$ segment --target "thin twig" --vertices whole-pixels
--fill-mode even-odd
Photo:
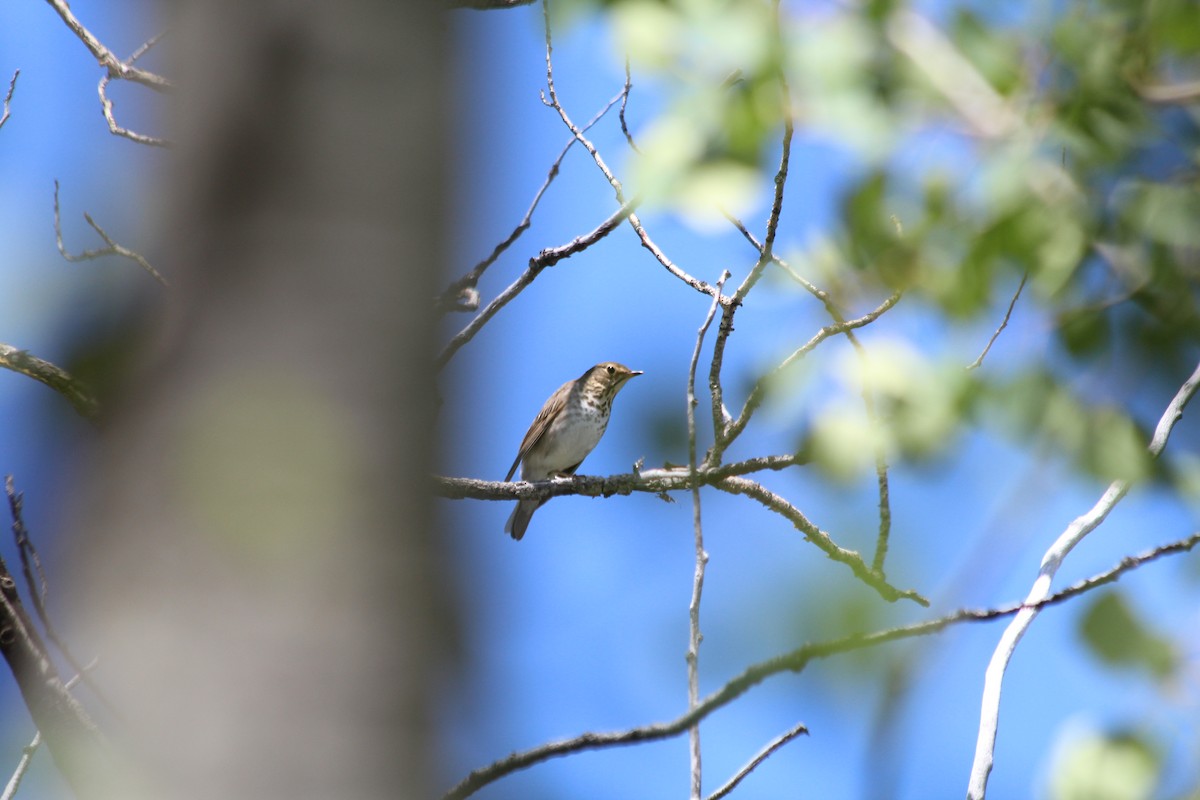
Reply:
[[[31,597],[35,612],[47,639],[55,646],[77,674],[77,680],[82,679],[101,701],[116,715],[120,713],[100,686],[89,678],[89,668],[81,663],[58,633],[50,618],[46,605],[48,583],[36,548],[25,525],[23,517],[23,493],[16,492],[12,474],[5,477],[5,492],[8,500],[12,522],[12,530],[26,584]]]
[[[140,133],[120,125],[115,118],[114,105],[107,95],[107,91],[111,76],[105,75],[100,79],[97,89],[102,108],[102,113],[112,134],[128,139],[138,144],[155,147],[168,148],[172,146],[172,142],[165,138]]]
[[[46,618],[45,602],[48,592],[48,585],[39,555],[29,536],[23,518],[23,493],[16,492],[13,478],[11,474],[5,477],[5,491],[9,503],[14,539],[22,565],[23,574],[37,614],[45,626]]]
[[[550,185],[558,175],[564,158],[577,140],[573,135],[563,147],[553,162],[542,184],[536,193],[523,218],[508,236],[494,247],[488,257],[478,263],[467,273],[452,283],[437,299],[437,308],[442,311],[473,311],[478,308],[479,296],[476,287],[483,274],[532,224],[532,217]],[[595,125],[626,93],[628,87],[614,97],[581,129],[585,132]]]
[[[530,259],[529,265],[525,271],[447,343],[435,361],[435,368],[440,371],[463,345],[469,342],[488,321],[505,305],[510,302],[533,281],[542,270],[589,247],[612,232],[621,222],[631,215],[636,199],[625,204],[589,233],[582,235],[559,247],[545,249],[535,257]]]
[[[699,649],[702,638],[700,628],[700,611],[706,565],[709,557],[704,548],[701,518],[701,501],[698,483],[692,490],[694,545],[695,566],[691,599],[689,605],[689,645],[687,654],[689,710],[695,708],[699,702],[699,672],[698,667]],[[697,334],[695,348],[690,362],[687,382],[686,415],[688,432],[689,472],[694,475],[697,470],[697,454],[695,409],[698,403],[695,392],[695,376],[705,336],[715,316],[725,281],[732,275],[726,270],[716,283],[717,293]],[[691,798],[700,800],[702,772],[699,725],[689,728],[689,749],[691,780]]]
[[[785,499],[754,481],[739,477],[730,477],[713,484],[718,488],[733,494],[741,494],[756,500],[770,510],[782,516],[832,560],[846,565],[861,582],[875,590],[883,599],[892,602],[902,599],[912,600],[923,606],[928,606],[930,601],[914,590],[902,591],[891,585],[880,571],[869,567],[858,552],[843,548],[836,544],[830,535],[816,526],[797,508]]]
[[[140,69],[132,64],[133,59],[123,62],[82,24],[73,14],[66,0],[47,0],[71,30],[85,45],[101,65],[105,67],[110,77],[130,81],[144,85],[156,91],[167,91],[173,88],[172,83],[167,79],[155,73]],[[135,54],[135,58],[143,53],[146,46],[144,45]]]
[[[727,339],[732,332],[735,313],[773,258],[773,250],[783,204],[785,187],[789,172],[791,144],[794,136],[794,117],[789,84],[782,64],[783,48],[779,1],[774,0],[772,7],[773,18],[771,42],[783,112],[783,129],[780,160],[774,179],[774,190],[763,242],[756,262],[723,309],[709,370],[709,383],[714,442],[705,459],[705,464],[712,465],[719,463],[724,450],[737,434],[730,432],[730,418],[724,402],[721,375]]]
[[[632,86],[629,56],[626,55],[624,64],[625,70],[625,81],[619,113],[619,120],[621,129],[631,149],[635,152],[639,153],[641,152],[635,143],[632,136],[629,131],[626,120],[626,109]]]
[[[715,792],[708,796],[707,800],[719,800],[727,795],[751,772],[778,749],[799,736],[808,734],[808,728],[801,723],[777,737],[769,743],[721,787]]]
[[[630,216],[640,202],[640,198],[635,197],[625,203],[612,214],[603,222],[589,233],[577,237],[566,244],[556,247],[543,249],[530,263],[545,267],[549,267],[586,249],[610,233]]]
[[[42,739],[40,731],[36,731],[29,744],[24,747],[20,758],[2,793],[0,793],[0,800],[14,800],[21,783],[31,764],[33,755],[41,745]]]
[[[872,567],[877,571],[883,572],[889,546],[891,522],[889,479],[885,445],[881,435],[882,425],[870,385],[864,380],[862,395],[868,422],[873,432],[875,466],[877,479],[879,518],[879,525]],[[835,323],[845,324],[845,316],[829,294],[811,283],[797,272],[783,259],[772,252],[772,261],[794,280],[821,302]],[[864,347],[854,331],[848,329],[843,333],[855,351],[859,364],[863,366],[867,365],[867,355]],[[727,213],[726,217],[761,254],[764,247],[739,219]]]
[[[517,752],[472,772],[444,796],[444,800],[460,800],[507,775],[553,758],[587,750],[664,739],[679,735],[717,710],[731,703],[768,677],[785,672],[800,673],[811,661],[887,643],[936,633],[958,623],[986,622],[1012,616],[1032,606],[1019,603],[992,609],[961,609],[938,618],[866,634],[854,634],[831,641],[804,644],[791,651],[752,665],[702,700],[700,704],[674,720],[607,733],[585,733],[569,739],[544,744],[526,751]],[[1200,541],[1200,531],[1186,538],[1122,560],[1117,566],[1073,585],[1034,604],[1037,609],[1061,603],[1119,579],[1122,575],[1166,555],[1191,551]]]
[[[15,86],[21,70],[17,68],[14,72],[4,99],[2,115],[0,115],[0,129],[6,123],[10,116],[10,108],[15,89]]]
[[[139,144],[158,147],[171,147],[171,142],[167,139],[138,133],[119,125],[115,118],[112,101],[107,97],[107,89],[109,81],[114,77],[111,72],[101,78],[98,85],[98,93],[102,106],[102,111],[111,133],[131,140]],[[125,63],[131,65],[152,49],[165,34],[159,33],[142,44],[129,58]]]
[[[142,255],[114,241],[103,228],[99,226],[86,211],[83,217],[106,244],[106,248],[94,250],[86,250],[75,256],[68,252],[64,242],[61,225],[59,197],[59,182],[55,179],[54,202],[54,221],[57,247],[64,259],[70,262],[80,262],[110,256],[119,256],[133,261],[162,285],[167,286],[167,281]]]
[[[0,800],[14,800],[21,783],[32,762],[32,757],[39,748],[42,742],[41,731],[36,731],[29,744],[22,748],[22,754],[14,771],[0,796]],[[64,687],[68,692],[75,687],[82,678],[82,673],[78,673],[65,683]],[[89,671],[93,667],[94,663],[88,666]]]
[[[1046,551],[1036,578],[1021,611],[1005,630],[997,644],[985,673],[976,749],[969,780],[967,796],[970,800],[981,800],[985,797],[988,778],[994,762],[994,748],[998,725],[999,706],[1004,675],[1015,648],[1037,615],[1041,600],[1049,595],[1052,582],[1062,561],[1079,542],[1102,523],[1109,513],[1130,489],[1131,481],[1119,479],[1112,482],[1091,510],[1075,519]],[[1182,385],[1160,418],[1148,448],[1151,457],[1158,457],[1164,448],[1173,426],[1182,416],[1183,410],[1200,384],[1200,363]]]
[[[1006,312],[1000,325],[992,335],[984,349],[980,354],[971,364],[965,368],[969,371],[978,368],[998,338],[1002,331],[1006,328],[1008,324],[1016,303],[1022,292],[1028,278],[1029,274],[1027,270],[1023,275],[1018,287],[1009,304]]]
[[[543,93],[543,103],[554,110],[575,138],[585,148],[612,188],[618,202],[623,205],[627,203],[622,186],[595,146],[572,120],[558,99],[553,74],[553,49],[548,0],[543,1],[544,36],[546,45],[547,93]],[[668,258],[647,234],[637,214],[628,215],[628,220],[642,244],[667,271],[697,291],[712,297],[720,295],[711,285],[688,274]]]
[[[724,424],[718,432],[712,448],[705,460],[706,467],[718,464],[725,449],[742,433],[753,414],[764,400],[768,386],[779,374],[808,353],[827,338],[870,324],[897,303],[901,295],[896,292],[871,311],[858,318],[825,326],[803,345],[795,350],[778,365],[755,383],[738,417]]]
[[[169,80],[155,73],[135,66],[135,62],[153,47],[163,34],[156,35],[142,45],[127,59],[122,61],[81,23],[73,14],[66,0],[47,0],[71,30],[84,44],[106,71],[97,86],[103,114],[112,133],[129,139],[140,144],[164,147],[170,145],[167,140],[138,133],[122,127],[115,120],[112,103],[107,96],[107,88],[110,80],[126,80],[146,86],[155,91],[164,92],[171,90],[173,86]]]

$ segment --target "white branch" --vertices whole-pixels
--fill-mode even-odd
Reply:
[[[1041,603],[1051,595],[1050,588],[1054,577],[1065,556],[1087,535],[1101,524],[1108,514],[1130,489],[1130,481],[1118,480],[1112,482],[1093,508],[1072,522],[1045,553],[1035,581],[1020,610],[1001,636],[986,670],[975,756],[971,771],[967,794],[968,800],[984,800],[987,782],[993,763],[1003,677],[1016,646],[1039,612]],[[1163,450],[1173,426],[1181,417],[1184,408],[1200,384],[1200,364],[1180,388],[1160,419],[1148,449],[1152,457],[1157,457]]]

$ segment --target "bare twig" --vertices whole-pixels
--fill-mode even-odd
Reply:
[[[25,351],[0,342],[0,368],[8,369],[34,379],[46,385],[67,399],[80,415],[93,420],[98,414],[98,404],[90,392],[74,378],[62,369],[49,362],[31,355]]]
[[[119,716],[120,712],[108,698],[102,688],[89,678],[89,668],[81,663],[58,633],[49,616],[46,606],[48,583],[36,548],[25,525],[23,517],[23,494],[16,491],[12,475],[7,475],[5,479],[5,492],[8,500],[12,522],[12,530],[24,577],[36,614],[46,638],[56,647],[77,674],[76,680],[83,680],[100,700],[115,714]]]
[[[891,518],[889,482],[885,448],[882,435],[873,437],[880,520],[872,566],[877,571],[883,571],[890,540]],[[829,294],[811,283],[797,272],[783,259],[772,252],[771,258],[785,273],[819,300],[836,324],[845,324],[845,316]],[[882,428],[871,387],[864,381],[862,395],[866,414],[871,428],[877,434]],[[727,213],[725,215],[760,254],[764,251],[764,247],[739,219]],[[865,349],[853,330],[848,329],[843,333],[854,349],[860,365],[864,365],[868,362]]]
[[[36,727],[41,731],[56,766],[78,796],[103,796],[115,788],[109,784],[112,775],[103,769],[110,765],[110,751],[98,728],[79,702],[67,691],[44,644],[20,600],[16,582],[0,558],[0,648],[0,652],[10,669]]]
[[[42,736],[40,731],[36,731],[30,742],[23,748],[21,757],[4,789],[0,794],[0,800],[14,800],[21,783],[32,762],[32,757],[39,748],[42,742]],[[68,691],[72,690],[80,680],[83,674],[78,674],[66,682],[64,688]]]
[[[113,109],[113,104],[106,94],[109,81],[113,77],[110,72],[101,78],[98,85],[98,93],[102,106],[102,111],[111,133],[126,138],[143,145],[161,147],[171,147],[171,142],[167,139],[139,133],[123,127],[116,121]],[[131,65],[138,59],[155,46],[164,34],[160,33],[143,43],[130,57],[126,63]]]
[[[789,86],[782,62],[783,49],[779,2],[774,0],[772,7],[772,55],[775,60],[776,76],[779,85],[784,127],[782,135],[780,161],[774,179],[774,191],[766,225],[766,231],[756,262],[723,309],[709,370],[709,383],[714,442],[705,459],[707,465],[719,463],[721,455],[733,437],[727,436],[730,420],[724,401],[721,373],[727,340],[733,329],[733,320],[737,309],[760,278],[767,265],[771,263],[789,169],[791,144],[794,134],[794,117]]]
[[[82,24],[73,14],[66,0],[47,0],[71,30],[85,45],[111,77],[130,81],[144,85],[156,91],[166,91],[173,88],[169,80],[159,75],[133,66],[132,59],[123,62]],[[147,46],[143,45],[135,55],[135,58],[143,53]]]
[[[5,479],[5,491],[9,503],[13,535],[22,565],[23,574],[37,613],[44,626],[46,621],[45,602],[48,590],[48,586],[39,556],[29,536],[23,518],[23,494],[16,492],[12,475],[7,475]]]
[[[962,609],[934,619],[866,634],[854,634],[839,639],[816,643],[807,643],[791,651],[752,665],[702,700],[700,704],[674,720],[607,733],[585,733],[573,738],[541,745],[532,749],[515,753],[472,772],[444,796],[444,800],[460,800],[507,775],[549,759],[582,751],[663,739],[679,735],[717,710],[731,703],[768,677],[785,672],[800,673],[811,661],[891,642],[937,633],[955,624],[992,621],[1017,614],[1031,606],[1021,603],[992,609]],[[1119,579],[1122,575],[1166,555],[1191,551],[1200,541],[1200,532],[1134,557],[1126,557],[1115,567],[1073,585],[1034,604],[1036,609],[1061,603]]]
[[[122,126],[116,120],[113,108],[113,103],[109,98],[107,94],[108,85],[111,79],[109,75],[105,75],[100,79],[97,89],[102,108],[102,112],[111,132],[115,135],[128,139],[142,145],[167,148],[171,146],[170,140],[163,138],[137,132]]]
[[[884,599],[892,603],[902,598],[912,600],[923,606],[929,606],[929,601],[914,590],[902,591],[891,585],[880,571],[868,566],[859,553],[838,546],[828,534],[817,527],[800,510],[783,498],[754,481],[739,477],[730,477],[717,482],[714,486],[725,491],[750,497],[789,521],[804,534],[804,538],[818,547],[832,560],[846,565],[861,582],[875,590]]]
[[[1005,630],[997,644],[985,673],[976,749],[969,780],[967,795],[971,800],[983,800],[994,759],[994,750],[1003,680],[1007,666],[1017,645],[1037,615],[1042,600],[1049,596],[1052,582],[1062,561],[1077,544],[1104,521],[1108,514],[1130,489],[1131,481],[1119,479],[1112,482],[1091,510],[1075,519],[1046,551],[1036,578],[1021,611]],[[1200,384],[1200,363],[1191,375],[1182,385],[1160,418],[1148,448],[1151,458],[1160,455],[1175,424],[1182,416],[1183,410]]]
[[[702,638],[700,628],[700,610],[706,566],[709,557],[704,548],[701,518],[700,486],[696,484],[692,490],[695,567],[692,594],[689,606],[689,645],[687,653],[689,710],[699,704],[699,673],[698,666],[699,648]],[[717,293],[702,324],[697,332],[696,343],[689,367],[686,402],[686,415],[688,432],[689,472],[694,475],[697,470],[697,453],[695,409],[698,403],[695,392],[695,376],[705,336],[714,318],[725,281],[732,275],[726,270],[716,283]],[[689,750],[691,773],[691,798],[700,800],[702,772],[699,725],[689,728]]]
[[[825,326],[772,370],[758,380],[752,389],[738,417],[727,422],[717,432],[713,446],[705,460],[706,467],[718,464],[725,449],[742,433],[753,414],[765,399],[767,387],[774,378],[829,337],[862,327],[872,322],[895,305],[901,297],[900,293],[896,292],[871,311],[858,318]]]
[[[122,61],[81,23],[73,14],[66,0],[47,0],[69,28],[84,44],[106,71],[97,86],[103,114],[112,133],[142,144],[153,146],[169,146],[168,140],[137,133],[122,127],[115,120],[111,101],[106,97],[109,80],[124,80],[140,84],[160,93],[174,88],[169,80],[155,73],[135,66],[135,62],[156,44],[162,34],[155,36],[142,45],[127,59]]]
[[[992,335],[985,347],[978,357],[966,368],[969,371],[978,368],[1003,330],[1007,327],[1016,303],[1020,296],[1026,283],[1029,274],[1027,270],[1023,275],[1019,284],[1009,304],[1006,312],[1000,325]]]
[[[557,247],[544,249],[531,261],[531,265],[536,264],[545,267],[553,266],[562,260],[583,251],[610,233],[633,213],[640,200],[636,197],[626,202],[603,222],[589,233],[579,236],[567,243]]]
[[[707,800],[719,800],[727,795],[752,771],[778,749],[799,736],[808,734],[808,728],[801,723],[777,737],[769,743],[721,787],[716,791],[708,796]]]
[[[630,66],[628,55],[626,55],[624,67],[625,67],[625,82],[623,91],[621,97],[621,104],[619,114],[619,120],[621,129],[631,149],[635,152],[641,152],[635,143],[632,136],[629,131],[626,120],[626,109],[632,86]]]
[[[535,195],[523,218],[505,240],[497,244],[489,256],[475,265],[470,271],[454,282],[437,298],[437,305],[440,311],[473,311],[478,308],[479,296],[475,287],[485,271],[531,226],[533,215],[550,185],[558,175],[563,160],[577,139],[573,136],[565,144],[552,164],[545,179]],[[618,101],[623,99],[628,90],[628,82],[626,88],[612,98],[581,130],[586,131],[595,125]]]
[[[6,123],[10,116],[10,109],[11,103],[15,90],[15,86],[20,73],[19,68],[14,72],[4,99],[2,114],[0,114],[0,128]]]
[[[0,800],[14,800],[21,783],[31,764],[33,755],[41,745],[42,739],[40,731],[36,731],[29,744],[24,747],[20,758],[2,793],[0,793]]]
[[[438,371],[445,366],[458,350],[473,338],[478,332],[501,308],[512,300],[539,275],[542,270],[589,247],[606,236],[631,214],[636,199],[625,204],[589,233],[580,236],[561,246],[544,250],[531,260],[527,269],[466,326],[448,342],[435,361],[435,367]]]
[[[114,241],[103,228],[99,226],[86,211],[83,217],[107,245],[104,249],[86,250],[77,255],[70,254],[66,249],[62,233],[59,198],[59,183],[56,179],[54,195],[54,221],[57,247],[63,258],[71,263],[97,259],[108,256],[119,256],[133,261],[162,285],[168,285],[166,279],[140,254]]]
[[[571,119],[558,99],[554,82],[552,57],[553,47],[548,2],[543,2],[544,31],[546,48],[547,85],[548,97],[543,93],[543,102],[557,112],[564,124],[585,148],[612,188],[619,204],[626,205],[623,187],[594,145]],[[697,291],[712,297],[720,297],[719,293],[708,283],[694,278],[671,261],[650,238],[636,213],[631,213],[627,218],[642,244],[655,258],[670,273]]]

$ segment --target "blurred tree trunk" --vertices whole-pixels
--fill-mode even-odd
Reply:
[[[168,50],[180,89],[170,98],[177,146],[160,202],[147,203],[147,217],[160,229],[159,263],[172,265],[165,315],[145,328],[151,354],[109,402],[98,443],[81,466],[73,517],[77,544],[67,586],[80,653],[100,653],[99,678],[123,716],[109,727],[149,771],[130,779],[123,796],[221,798],[427,798],[439,785],[428,709],[448,627],[425,485],[432,448],[431,306],[442,250],[447,35],[444,17],[434,2],[249,3],[208,0],[175,4]]]

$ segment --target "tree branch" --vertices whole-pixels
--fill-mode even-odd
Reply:
[[[23,576],[38,620],[46,637],[57,649],[77,674],[67,688],[80,680],[85,681],[93,694],[116,716],[120,717],[120,711],[98,684],[89,677],[90,669],[79,661],[51,621],[47,607],[48,583],[36,548],[23,520],[23,493],[16,492],[12,474],[5,477],[5,493],[8,500],[12,524],[12,531],[22,569]]]
[[[883,572],[889,546],[891,522],[890,495],[886,454],[882,436],[874,435],[874,452],[879,502],[878,506],[880,518],[875,550],[872,562],[873,569]],[[845,316],[827,292],[817,287],[798,273],[783,259],[772,253],[771,258],[785,273],[819,300],[836,324],[846,324]],[[864,381],[862,396],[868,421],[873,431],[878,434],[882,426],[870,386]],[[727,214],[725,216],[760,254],[764,252],[764,247],[739,219]],[[866,350],[852,329],[845,329],[844,334],[855,351],[859,364],[865,366],[867,362]],[[895,296],[898,302],[900,295],[898,291]]]
[[[110,77],[130,81],[144,85],[156,91],[167,91],[173,88],[169,80],[154,73],[133,66],[132,61],[145,52],[146,45],[139,49],[129,61],[123,62],[82,24],[73,14],[66,0],[46,0],[58,14],[70,29],[85,45],[101,65],[105,67]]]
[[[694,547],[695,564],[692,594],[689,606],[689,644],[686,658],[688,673],[688,707],[693,710],[699,703],[699,673],[698,666],[699,648],[702,638],[700,628],[700,609],[707,561],[709,557],[704,548],[701,518],[701,498],[698,484],[692,487]],[[715,316],[725,281],[732,275],[725,270],[716,284],[717,293],[702,324],[697,332],[696,343],[689,367],[686,397],[686,414],[688,434],[688,469],[693,476],[697,470],[697,454],[695,409],[698,404],[695,392],[695,376],[705,336]],[[702,783],[700,736],[699,725],[689,728],[689,751],[691,780],[690,795],[693,800],[700,800]]]
[[[744,430],[754,412],[764,400],[767,387],[773,378],[812,350],[825,339],[869,324],[895,305],[901,295],[898,291],[880,303],[878,307],[859,318],[824,326],[807,342],[787,357],[776,367],[757,381],[736,420],[731,420],[723,426],[723,430],[718,430],[713,446],[705,460],[706,467],[718,464],[725,450]]]
[[[511,482],[432,476],[435,493],[444,498],[507,501],[518,499],[544,499],[573,495],[593,497],[606,497],[631,494],[636,491],[657,494],[669,491],[687,491],[699,486],[712,485],[723,479],[766,470],[776,471],[805,463],[804,457],[796,455],[773,455],[753,458],[709,469],[701,468],[694,472],[683,466],[671,466],[605,477],[577,475],[534,482],[519,481]]]
[[[997,339],[1002,332],[1007,327],[1016,303],[1020,296],[1027,281],[1029,274],[1027,270],[1023,275],[1019,284],[1009,304],[1006,312],[999,326],[993,334],[980,354],[966,369],[969,371],[979,367]]]
[[[11,103],[15,90],[15,86],[20,73],[19,68],[14,72],[4,99],[2,114],[0,114],[0,129],[7,122],[10,116],[10,109]]]
[[[858,579],[876,591],[884,599],[891,602],[901,599],[910,599],[927,608],[930,602],[914,590],[901,591],[888,583],[882,572],[867,565],[858,552],[839,547],[828,534],[817,527],[798,509],[785,499],[753,481],[738,477],[730,477],[715,483],[716,488],[735,494],[744,494],[785,518],[804,534],[805,539],[813,543],[832,560],[847,565]]]
[[[552,57],[553,49],[549,11],[549,3],[543,1],[544,32],[545,36],[548,99],[543,93],[543,103],[557,112],[564,124],[585,148],[612,188],[619,204],[626,205],[623,187],[593,144],[573,122],[558,99],[554,82]],[[630,213],[627,219],[643,245],[667,271],[696,290],[711,297],[723,297],[710,284],[695,278],[674,264],[649,237],[636,213]]]
[[[706,465],[718,464],[724,450],[733,437],[727,435],[731,420],[724,402],[721,374],[727,340],[733,329],[733,320],[737,310],[761,276],[767,264],[771,263],[790,165],[790,151],[794,133],[794,115],[790,95],[790,89],[783,66],[782,26],[778,0],[774,0],[772,7],[772,47],[783,112],[783,128],[780,160],[774,179],[774,189],[771,206],[766,223],[766,233],[755,264],[723,308],[709,370],[709,383],[714,442],[705,459]]]
[[[67,399],[79,414],[87,419],[94,420],[98,413],[98,404],[90,392],[68,373],[51,363],[31,355],[25,351],[0,342],[0,368],[8,369],[34,379],[46,385]]]
[[[165,92],[173,89],[172,83],[162,76],[135,66],[136,60],[150,50],[162,35],[155,36],[137,49],[129,59],[122,61],[94,35],[75,17],[66,0],[46,0],[58,14],[75,36],[80,39],[106,71],[99,83],[98,91],[103,113],[111,132],[141,144],[156,146],[169,146],[169,141],[133,132],[118,125],[113,114],[111,101],[107,98],[107,85],[110,80],[124,80],[140,84],[158,92]]]
[[[475,287],[485,271],[531,226],[533,214],[550,185],[558,175],[563,160],[577,139],[572,137],[564,146],[552,164],[545,179],[535,195],[523,218],[505,240],[497,244],[490,255],[453,283],[435,300],[440,311],[473,311],[478,308],[479,296]],[[592,127],[620,100],[627,96],[630,86],[627,79],[625,88],[608,102],[581,130],[586,131]]]
[[[542,270],[586,249],[609,234],[626,218],[631,214],[637,199],[625,204],[592,231],[558,247],[546,249],[530,260],[528,268],[507,288],[499,295],[446,345],[435,361],[436,370],[441,370],[461,347],[471,340],[486,323],[505,305],[512,300],[532,282]]]
[[[21,604],[15,581],[0,557],[0,650],[13,675],[29,713],[42,736],[60,772],[79,798],[108,796],[107,776],[101,772],[108,762],[108,748],[95,724],[80,704],[66,689],[30,619]]]
[[[93,219],[88,213],[84,211],[84,218],[106,244],[106,248],[97,250],[86,250],[77,255],[70,254],[65,247],[61,226],[59,196],[59,182],[55,179],[54,204],[54,222],[57,248],[66,261],[75,263],[110,256],[119,256],[133,261],[162,285],[167,286],[167,281],[142,255],[115,242]]]
[[[1045,553],[1037,576],[1020,612],[1002,634],[986,670],[976,748],[968,785],[967,796],[970,800],[983,800],[993,762],[1003,678],[1015,648],[1036,617],[1042,601],[1050,594],[1051,583],[1064,558],[1079,542],[1104,521],[1108,514],[1127,493],[1131,485],[1129,481],[1120,479],[1112,482],[1091,510],[1077,518],[1071,523]],[[1169,404],[1160,419],[1147,450],[1153,458],[1160,455],[1175,424],[1182,416],[1183,410],[1200,384],[1200,363],[1183,384]]]
[[[789,652],[750,666],[707,697],[697,706],[674,720],[608,733],[585,733],[573,738],[549,743],[521,752],[517,752],[472,772],[444,796],[443,800],[460,800],[507,775],[552,758],[586,750],[625,745],[668,738],[678,735],[736,699],[767,678],[783,672],[800,673],[811,661],[882,644],[936,633],[958,623],[985,622],[1011,616],[1031,607],[1023,603],[985,610],[962,609],[934,619],[866,634],[856,634],[825,642],[807,643]],[[1115,567],[1073,585],[1034,604],[1035,609],[1058,604],[1116,580],[1126,573],[1166,555],[1191,551],[1200,541],[1200,531],[1186,538],[1154,549],[1134,557],[1126,557]]]
[[[727,795],[752,771],[778,749],[800,735],[808,735],[808,728],[801,723],[777,737],[769,743],[745,765],[740,769],[721,787],[707,798],[707,800],[720,800]]]

